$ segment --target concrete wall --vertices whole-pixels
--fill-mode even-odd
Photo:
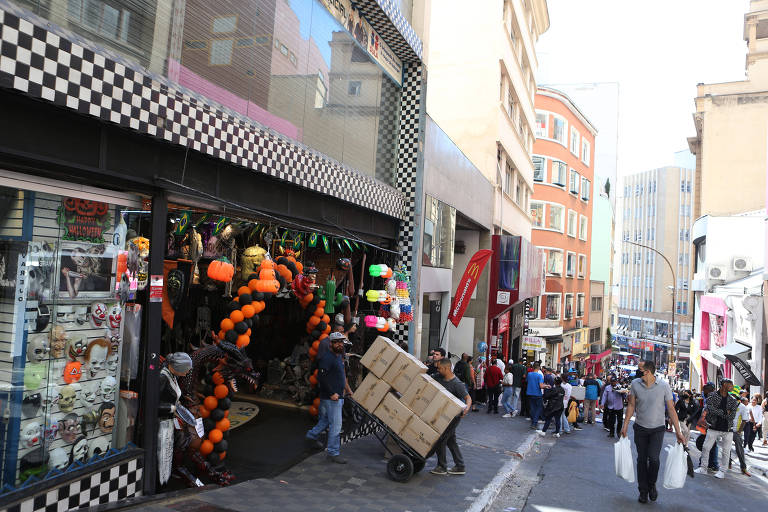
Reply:
[[[589,278],[594,281],[600,281],[604,283],[604,294],[608,295],[610,290],[613,259],[612,227],[613,221],[613,208],[609,199],[599,193],[594,193],[593,198],[591,252],[590,273]]]

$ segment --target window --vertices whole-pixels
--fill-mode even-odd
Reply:
[[[576,269],[576,254],[571,252],[567,252],[566,261],[566,277],[574,277]]]
[[[565,185],[566,173],[567,167],[565,163],[557,160],[552,160],[552,183],[559,186],[564,187]]]
[[[129,43],[137,47],[141,45],[141,31],[146,30],[141,10],[132,11],[125,7],[126,2],[119,2],[115,0],[68,0],[67,7],[67,12],[69,19],[95,33],[106,38],[116,41]]]
[[[602,309],[603,297],[592,297],[591,300],[591,311],[602,311]]]
[[[516,103],[512,89],[511,83],[508,82],[507,101],[507,113],[511,120],[515,120],[515,115]]]
[[[539,182],[544,182],[546,175],[546,161],[544,157],[538,156],[533,156],[532,158],[534,169],[534,173],[533,180]]]
[[[576,310],[576,317],[583,317],[584,315],[585,301],[585,294],[581,293],[579,293],[578,295],[577,293]]]
[[[231,62],[234,41],[231,39],[226,39],[222,40],[211,40],[210,61],[210,65],[229,65]]]
[[[560,309],[561,294],[554,294],[552,295],[548,294],[544,296],[545,302],[545,311],[546,319],[553,320],[560,320]]]
[[[318,71],[316,80],[314,108],[324,108],[327,90],[322,72]]]
[[[585,279],[586,272],[587,260],[586,255],[579,254],[578,259],[578,277],[583,279],[584,277]]]
[[[217,34],[235,32],[237,25],[237,16],[231,15],[232,16],[217,17],[213,19],[212,28],[212,32]]]
[[[564,318],[569,319],[573,318],[573,298],[574,300],[573,294],[565,293],[565,303]]]
[[[564,208],[563,206],[551,204],[550,207],[549,228],[555,230],[562,232],[564,231]]]
[[[553,139],[559,142],[565,146],[566,144],[566,122],[564,119],[557,116],[553,116]]]
[[[532,223],[534,227],[543,227],[544,211],[544,204],[539,202],[531,202],[530,210],[532,219]]]
[[[583,139],[582,142],[582,150],[581,159],[584,164],[588,166],[590,165],[590,144],[587,140]]]
[[[523,198],[522,189],[523,191],[522,177],[517,172],[515,183],[515,202],[518,206],[525,207],[521,203]]]
[[[588,236],[588,219],[586,216],[580,215],[579,222],[579,238],[584,241],[586,241]]]
[[[548,249],[547,270],[547,274],[562,275],[563,258],[563,254],[562,250]]]
[[[575,238],[577,235],[577,212],[573,210],[568,210],[568,235]]]
[[[581,181],[581,199],[587,202],[590,198],[590,181],[582,176]]]
[[[570,193],[578,195],[579,191],[579,181],[580,175],[572,168],[569,175],[569,189]]]
[[[422,264],[428,266],[444,268],[452,268],[453,262],[455,231],[456,210],[448,205],[428,195],[426,197],[424,228]]]
[[[353,96],[360,96],[361,90],[361,81],[350,81],[348,85],[348,95]]]
[[[511,195],[512,172],[510,169],[511,164],[507,163],[507,168],[505,171],[503,187],[503,192],[507,195]]]
[[[539,305],[540,297],[534,297],[526,301],[530,308],[527,315],[527,319],[539,319]]]
[[[538,138],[548,138],[548,114],[543,112],[536,112],[535,135]]]
[[[570,152],[578,156],[579,154],[579,134],[576,128],[572,126],[571,128],[570,147]]]
[[[205,41],[185,41],[185,47],[189,49],[203,49],[207,48],[207,42]]]

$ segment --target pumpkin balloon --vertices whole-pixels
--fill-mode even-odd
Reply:
[[[215,385],[219,385],[224,383],[224,379],[221,373],[219,372],[215,372],[212,378],[213,382]]]
[[[234,266],[230,263],[228,259],[224,257],[210,263],[207,270],[208,277],[216,281],[227,282],[231,281],[234,275]]]
[[[209,440],[205,440],[201,443],[200,448],[200,452],[202,455],[206,455],[210,454],[213,450],[214,446],[214,443]]]
[[[226,398],[229,393],[229,388],[225,385],[221,384],[216,386],[214,390],[214,394],[217,399],[221,399]],[[218,401],[217,404],[218,406]]]
[[[230,422],[226,417],[216,423],[216,429],[220,430],[223,432],[229,430],[230,426]]]
[[[221,442],[223,438],[223,434],[221,430],[217,429],[212,429],[208,434],[208,439],[214,444]]]
[[[203,403],[204,407],[210,411],[216,409],[218,404],[218,399],[214,396],[209,396],[205,398]]]

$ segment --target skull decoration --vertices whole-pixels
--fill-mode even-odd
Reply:
[[[89,446],[89,457],[93,457],[98,455],[102,455],[109,451],[110,446],[108,437],[102,436],[94,439],[90,441]]]
[[[49,350],[48,340],[48,336],[44,334],[37,334],[29,337],[27,343],[27,358],[30,363],[40,363],[46,359],[47,359]]]
[[[76,413],[71,413],[66,415],[63,419],[59,420],[58,427],[62,439],[67,443],[73,443],[82,432],[82,425],[80,417]]]
[[[75,404],[76,398],[76,393],[74,388],[70,385],[66,385],[59,389],[58,400],[59,410],[66,413],[72,412]]]
[[[115,373],[118,367],[118,356],[117,352],[111,352],[108,357],[106,362],[108,373],[113,374]]]
[[[115,303],[110,306],[108,316],[108,324],[110,329],[114,330],[118,330],[120,327],[122,318],[121,313],[121,306],[119,303]]]
[[[25,447],[30,448],[36,445],[40,442],[41,438],[41,427],[39,423],[35,422],[31,422],[22,428],[21,433],[21,438],[22,442]]]
[[[49,334],[49,339],[51,354],[52,358],[63,358],[65,355],[66,346],[68,339],[65,329],[59,325],[55,325],[51,330]]]
[[[76,439],[71,451],[71,457],[70,455],[71,462],[78,461],[82,462],[86,462],[88,455],[88,445],[87,438],[82,435]]]
[[[105,402],[100,406],[99,410],[100,416],[98,422],[99,429],[103,433],[111,433],[114,427],[115,404],[111,402]]]
[[[100,390],[101,395],[104,401],[111,401],[114,399],[114,395],[116,388],[117,384],[115,378],[111,376],[107,376],[101,381]]]
[[[99,302],[95,302],[91,304],[91,323],[94,328],[99,328],[103,326],[107,318],[107,307],[105,303]]]
[[[49,452],[49,466],[59,470],[63,470],[68,466],[69,462],[69,457],[66,453],[63,448],[55,448]]]
[[[109,342],[103,338],[98,338],[89,343],[85,353],[85,360],[88,367],[88,374],[90,378],[94,378],[98,372],[106,369],[106,362],[110,347]]]
[[[95,401],[99,393],[99,383],[95,381],[90,381],[82,384],[83,392],[82,399],[87,402],[92,403]]]
[[[76,358],[84,355],[86,350],[86,346],[85,339],[81,337],[76,338],[70,338],[67,343],[67,353],[70,359],[75,360]]]

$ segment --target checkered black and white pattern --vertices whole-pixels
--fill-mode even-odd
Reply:
[[[143,470],[143,459],[131,459],[111,468],[82,477],[52,489],[30,496],[6,509],[7,512],[53,512],[64,511],[118,501],[130,497],[141,496],[141,482]]]
[[[394,0],[357,0],[357,6],[366,19],[385,41],[396,55],[405,63],[422,60],[423,45],[420,39],[409,23],[401,13],[397,4]]]
[[[87,115],[169,141],[276,178],[400,219],[404,209],[404,197],[397,190],[298,143],[284,139],[255,122],[210,101],[162,77],[150,74],[111,52],[91,45],[81,38],[23,10],[5,0],[0,0],[0,85]]]

